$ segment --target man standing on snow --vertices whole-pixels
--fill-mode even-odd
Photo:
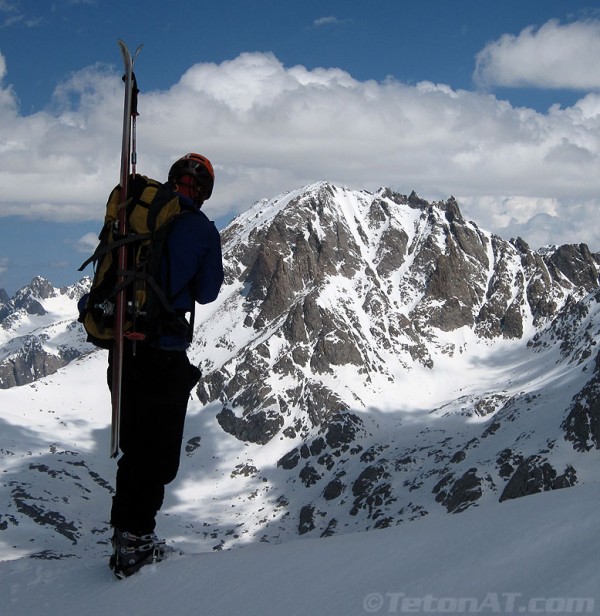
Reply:
[[[200,378],[200,371],[190,364],[186,352],[193,332],[186,331],[162,335],[154,343],[136,342],[134,351],[133,344],[126,339],[123,360],[120,447],[122,455],[119,459],[110,522],[114,529],[110,567],[118,578],[128,577],[144,565],[164,559],[166,545],[154,535],[156,514],[162,506],[166,485],[175,479],[178,470],[186,411],[190,392]],[[209,159],[197,154],[188,154],[175,162],[169,171],[168,184],[179,197],[181,206],[191,212],[175,220],[168,234],[162,265],[163,291],[175,313],[180,316],[193,312],[195,301],[204,304],[215,301],[223,281],[223,271],[220,238],[217,229],[200,209],[205,200],[211,196],[214,182],[214,171]],[[112,370],[112,353],[109,353],[109,387]]]

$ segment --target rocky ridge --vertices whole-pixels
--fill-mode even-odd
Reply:
[[[222,235],[227,280],[217,302],[198,310],[196,338],[189,355],[204,369],[188,418],[181,483],[195,494],[210,494],[185,507],[185,528],[217,550],[250,540],[279,541],[296,535],[319,536],[389,526],[428,516],[444,514],[595,480],[600,440],[598,409],[600,366],[596,345],[600,334],[599,257],[582,244],[551,247],[535,252],[520,238],[507,242],[464,219],[455,198],[433,203],[386,189],[371,193],[320,183],[257,204],[233,221]],[[29,360],[25,335],[40,342],[43,352],[70,364],[61,372],[61,382],[69,382],[69,370],[83,371],[95,357],[72,316],[59,318],[58,302],[81,292],[81,286],[59,292],[40,280],[11,300],[2,297],[2,365],[16,367],[10,349],[24,357],[23,391],[36,400],[38,378],[54,369],[49,359]],[[62,493],[80,498],[76,511],[86,511],[87,494],[100,487],[109,495],[111,477],[97,459],[70,444],[53,442],[42,463],[25,458],[18,479],[4,486],[14,505],[0,521],[7,534],[26,516],[44,520],[72,545],[91,532],[103,538],[108,531],[54,499],[50,506],[27,485],[28,472],[60,480]],[[15,464],[16,447],[2,446],[4,462]]]
[[[565,450],[564,438],[581,448],[597,447],[597,423],[589,392],[596,398],[597,368],[583,391],[568,402],[548,429],[528,428],[525,415],[544,412],[547,396],[537,383],[512,372],[521,390],[498,376],[497,385],[484,388],[462,373],[457,380],[475,393],[454,397],[451,390],[423,400],[424,416],[435,417],[439,440],[430,442],[431,424],[423,418],[421,429],[403,426],[402,412],[413,405],[414,387],[405,385],[415,373],[430,387],[449,390],[439,383],[453,357],[460,366],[484,352],[490,356],[490,372],[502,365],[503,348],[533,373],[549,360],[579,366],[582,384],[597,353],[598,258],[584,245],[567,245],[534,252],[521,238],[508,242],[463,219],[456,199],[433,203],[383,189],[374,194],[351,191],[324,183],[258,205],[232,223],[223,235],[228,287],[221,305],[227,314],[225,329],[220,311],[200,329],[200,340],[208,340],[204,376],[197,390],[202,403],[219,402],[223,408],[216,416],[222,429],[241,441],[263,445],[280,438],[290,447],[276,464],[292,476],[287,481],[305,487],[304,502],[299,508],[298,533],[334,534],[341,509],[377,528],[431,512],[430,497],[449,512],[459,512],[485,498],[504,500],[577,482],[576,463],[552,463],[555,449]],[[449,426],[458,414],[467,418],[461,435]],[[386,409],[380,423],[371,412]],[[393,422],[393,431],[381,426]]]
[[[77,284],[59,289],[54,288],[50,282],[40,277],[35,277],[31,283],[20,290],[10,299],[4,290],[0,294],[0,390],[27,384],[54,373],[60,368],[65,366],[85,352],[89,352],[92,348],[85,343],[85,338],[74,318],[61,319],[65,304],[74,304],[85,291],[90,282],[86,279]]]

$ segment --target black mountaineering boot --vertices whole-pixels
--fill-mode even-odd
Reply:
[[[142,566],[162,561],[165,557],[166,553],[168,549],[164,541],[158,540],[155,534],[148,534],[139,536],[125,531],[122,532],[115,528],[112,540],[113,553],[110,558],[109,565],[116,577],[122,579],[128,577],[138,571]]]

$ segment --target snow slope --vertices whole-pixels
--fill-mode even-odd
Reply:
[[[589,484],[474,509],[436,519],[425,518],[396,528],[315,540],[311,539],[292,541],[279,545],[256,545],[220,552],[189,554],[145,569],[125,582],[114,579],[105,559],[37,561],[26,558],[0,563],[0,604],[9,616],[75,616],[200,615],[237,616],[244,613],[259,616],[344,616],[379,613],[594,613],[600,610],[600,528],[597,511],[600,484]]]

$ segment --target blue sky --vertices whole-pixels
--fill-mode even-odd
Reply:
[[[143,43],[136,70],[141,91],[138,127],[139,172],[162,178],[174,158],[188,151],[200,151],[214,160],[218,183],[205,211],[221,226],[258,200],[322,179],[372,191],[383,185],[432,200],[455,195],[465,216],[506,238],[522,235],[534,248],[548,243],[587,242],[593,250],[600,251],[600,231],[595,229],[599,204],[600,110],[600,1],[447,0],[297,1],[242,0],[211,3],[147,0],[143,3],[91,0],[0,0],[0,286],[12,293],[39,273],[58,285],[74,281],[101,222],[106,195],[118,179],[122,88],[118,37],[133,47]]]

